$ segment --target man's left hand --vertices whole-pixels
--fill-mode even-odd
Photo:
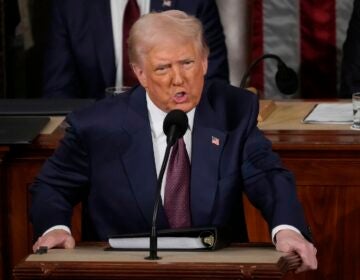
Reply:
[[[288,253],[292,252],[296,252],[300,257],[302,261],[301,265],[294,272],[297,273],[309,270],[313,270],[317,269],[317,264],[318,266],[316,255],[317,251],[313,244],[308,241],[300,234],[292,230],[284,229],[286,230],[280,230],[276,235],[276,249],[279,251]]]

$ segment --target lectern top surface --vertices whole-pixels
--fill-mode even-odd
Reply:
[[[156,260],[156,262],[161,263],[181,262],[202,263],[263,263],[276,264],[283,254],[282,254],[271,247],[230,247],[215,251],[159,251],[158,254],[161,258],[160,260]],[[48,250],[48,253],[39,255],[35,254],[29,255],[26,260],[28,262],[36,261],[47,262],[117,262],[150,262],[143,258],[148,255],[148,251],[105,251],[104,248],[96,247],[79,247],[75,249],[52,249]]]

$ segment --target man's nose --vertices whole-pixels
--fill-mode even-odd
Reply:
[[[181,85],[184,81],[183,72],[181,68],[182,67],[176,66],[173,69],[172,79],[172,83],[175,85]]]

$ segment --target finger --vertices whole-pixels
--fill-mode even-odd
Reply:
[[[34,244],[32,248],[34,253],[41,247],[46,247],[51,248],[51,242],[50,244],[48,240],[45,236],[45,239],[43,236],[39,237],[37,241]]]
[[[34,253],[35,253],[40,246],[39,243],[39,237],[38,239],[33,245],[32,249]]]
[[[295,272],[297,273],[302,272],[308,270],[313,270],[317,269],[317,265],[318,265],[316,256],[316,252],[312,250],[310,250],[306,253],[304,253],[300,255],[302,260],[302,264]]]
[[[294,270],[299,268],[302,264],[302,262],[300,261],[295,261],[297,262],[293,262],[288,265],[288,270]]]
[[[312,264],[308,265],[303,263],[302,265],[295,270],[295,273],[298,273],[310,270],[314,270],[317,269],[317,262],[314,264]]]
[[[36,252],[40,247],[45,246],[43,247],[48,247],[49,249],[55,247],[57,244],[55,239],[50,237],[51,238],[49,238],[45,236],[41,236],[43,237],[39,237],[37,241],[33,246],[33,251]]]
[[[302,262],[302,260],[300,256],[294,252],[293,252],[289,254],[288,254],[283,257],[285,261],[285,263],[286,271],[290,270],[294,270],[301,266]]]
[[[285,259],[290,262],[293,261],[297,260],[301,260],[301,257],[297,253],[293,251],[293,252],[290,253],[285,255],[284,257],[283,255],[284,259]]]
[[[70,234],[66,239],[63,246],[66,249],[73,249],[75,246],[75,241],[74,239]]]
[[[298,273],[299,273],[303,272],[307,270],[308,270],[306,266],[304,264],[300,266],[295,270],[296,275]]]

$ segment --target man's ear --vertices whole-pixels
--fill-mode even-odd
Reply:
[[[141,85],[145,88],[147,87],[147,81],[146,76],[143,69],[137,64],[133,64],[131,65],[134,72]]]
[[[208,58],[206,57],[205,56],[202,60],[202,64],[204,75],[205,76],[207,72],[208,68]]]

